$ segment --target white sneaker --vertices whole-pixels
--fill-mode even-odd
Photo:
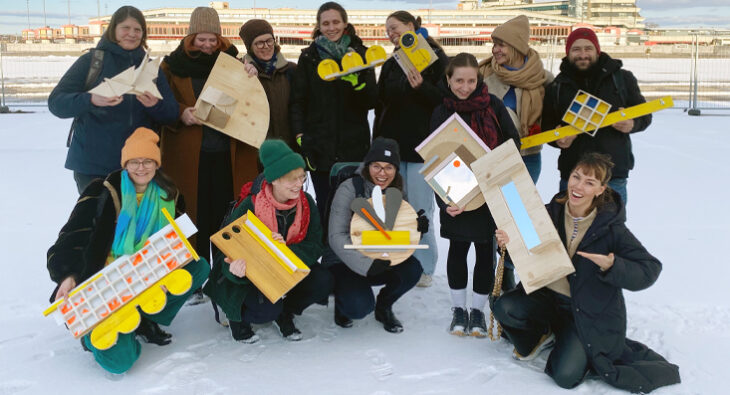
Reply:
[[[433,281],[432,275],[424,274],[422,274],[417,284],[415,285],[418,287],[426,288],[431,286]]]
[[[555,341],[555,336],[551,331],[541,337],[538,343],[530,353],[529,355],[523,356],[515,349],[513,351],[513,357],[518,360],[525,361],[530,361],[534,359],[544,350],[550,348],[554,345]]]

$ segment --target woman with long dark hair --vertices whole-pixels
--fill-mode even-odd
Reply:
[[[469,335],[480,337],[486,337],[486,325],[484,313],[489,294],[492,290],[494,281],[494,252],[493,236],[496,225],[486,204],[473,211],[465,211],[461,208],[446,205],[441,199],[436,198],[440,210],[441,236],[449,240],[449,248],[447,261],[447,276],[451,292],[453,317],[449,330],[451,334],[462,336]],[[473,55],[461,52],[451,60],[446,70],[446,86],[442,85],[446,93],[442,104],[435,109],[431,121],[431,129],[435,130],[454,113],[458,114],[464,121],[491,150],[511,138],[520,147],[519,136],[502,102],[489,92],[478,70],[478,63]],[[473,277],[472,307],[469,313],[466,308],[466,288],[468,281],[467,254],[473,242],[476,255]]]

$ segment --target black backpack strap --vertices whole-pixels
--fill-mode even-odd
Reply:
[[[356,197],[363,197],[365,196],[364,187],[364,181],[363,177],[358,174],[352,177],[353,181],[353,185],[355,189],[356,195]]]
[[[612,77],[614,84],[618,91],[621,102],[624,107],[627,105],[627,96],[626,85],[624,80],[624,76],[621,69],[619,69],[612,73]]]
[[[103,65],[104,51],[100,49],[90,49],[91,57],[91,61],[90,65],[85,82],[83,91],[87,91],[92,88],[92,84],[97,80],[101,72],[102,66]],[[67,140],[66,147],[70,147],[70,144],[72,140],[76,119],[74,118],[71,125],[68,135]]]

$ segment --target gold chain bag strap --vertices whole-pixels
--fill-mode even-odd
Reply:
[[[492,297],[494,301],[501,295],[502,291],[502,285],[504,269],[504,262],[506,253],[504,245],[500,249],[500,258],[497,267],[495,278],[494,287],[492,293]],[[497,321],[497,327],[496,336],[494,333],[494,313],[490,310],[490,321],[487,333],[491,341],[496,341],[500,339],[502,332],[502,328],[501,324]]]

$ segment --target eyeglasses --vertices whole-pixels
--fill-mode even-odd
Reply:
[[[281,179],[287,184],[290,185],[294,185],[300,182],[301,184],[305,184],[308,179],[306,172],[304,175],[284,178]]]
[[[275,42],[276,41],[272,38],[268,38],[270,39],[254,42],[253,45],[258,49],[262,49],[266,46],[269,47],[273,47]]]
[[[142,166],[146,169],[151,169],[155,167],[156,165],[156,161],[151,159],[145,159],[141,161],[137,160],[129,160],[126,165],[127,169],[134,171],[135,170],[139,169],[140,166]]]
[[[375,172],[376,173],[380,173],[381,171],[387,174],[395,172],[395,167],[391,165],[390,165],[383,167],[377,164],[371,164],[370,166],[371,170]]]

